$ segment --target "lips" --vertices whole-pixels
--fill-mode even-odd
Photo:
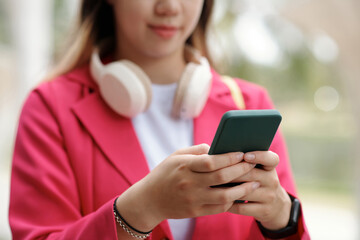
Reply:
[[[179,30],[179,28],[174,26],[166,25],[150,25],[150,28],[155,34],[164,39],[169,39],[173,37]]]

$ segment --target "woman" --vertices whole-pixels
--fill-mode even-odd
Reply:
[[[308,239],[298,203],[284,143],[280,134],[276,135],[270,151],[243,153],[231,153],[211,156],[207,154],[219,120],[224,112],[238,108],[229,89],[214,70],[209,68],[205,34],[213,4],[213,0],[109,0],[105,1],[83,0],[78,31],[66,55],[59,64],[54,79],[39,86],[29,96],[24,106],[20,119],[13,160],[10,208],[9,217],[14,239],[130,239],[134,238],[171,239],[257,239],[271,238]],[[265,89],[242,80],[235,80],[236,85],[241,91],[246,109],[266,109],[273,107]],[[245,183],[231,188],[211,188],[210,186],[240,181]],[[239,198],[247,203],[234,203]],[[253,168],[257,164],[261,164],[263,168]]]

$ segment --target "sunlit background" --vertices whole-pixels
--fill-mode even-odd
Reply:
[[[218,70],[222,73],[242,78],[262,85],[266,87],[283,116],[282,129],[285,135],[294,172],[308,228],[313,239],[355,240],[360,239],[360,213],[359,207],[360,195],[360,160],[360,136],[359,132],[360,112],[360,0],[216,0],[216,5],[212,28],[208,35],[209,45]],[[77,9],[77,0],[0,0],[0,174],[0,239],[11,239],[7,219],[11,157],[18,116],[23,101],[29,91],[39,82],[51,65],[58,51],[66,38]]]

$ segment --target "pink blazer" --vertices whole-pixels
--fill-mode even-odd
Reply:
[[[112,210],[113,200],[129,187],[149,173],[148,166],[130,120],[116,114],[104,103],[95,84],[90,76],[88,67],[84,67],[45,83],[32,91],[24,105],[20,118],[13,158],[9,218],[14,239],[116,239],[116,226]],[[216,215],[197,217],[193,239],[197,240],[242,239],[264,239],[253,217],[224,213]],[[210,144],[222,114],[227,111],[236,108],[228,89],[219,79],[219,75],[213,71],[212,89],[206,105],[200,116],[194,120],[194,144],[205,143]],[[270,149],[280,155],[280,163],[277,168],[281,184],[290,194],[296,195],[295,188],[284,141],[278,132]],[[248,109],[268,109],[273,107],[269,97],[263,88],[242,80],[238,80],[246,105]],[[166,220],[153,230],[152,239],[173,239],[168,225]],[[297,239],[310,239],[302,218]]]

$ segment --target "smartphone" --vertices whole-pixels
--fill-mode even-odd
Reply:
[[[268,150],[276,133],[282,119],[281,114],[276,110],[233,110],[225,113],[222,117],[213,140],[208,154],[210,155],[221,154],[231,152],[239,152],[264,151]],[[229,183],[227,184],[218,185],[213,187],[233,187],[242,183]],[[240,203],[244,201],[236,201]]]
[[[221,154],[231,152],[245,152],[243,153],[254,151],[267,151],[269,148],[282,119],[280,113],[276,110],[232,110],[234,111],[229,111],[224,114],[219,124],[214,138],[209,151],[208,155]]]

